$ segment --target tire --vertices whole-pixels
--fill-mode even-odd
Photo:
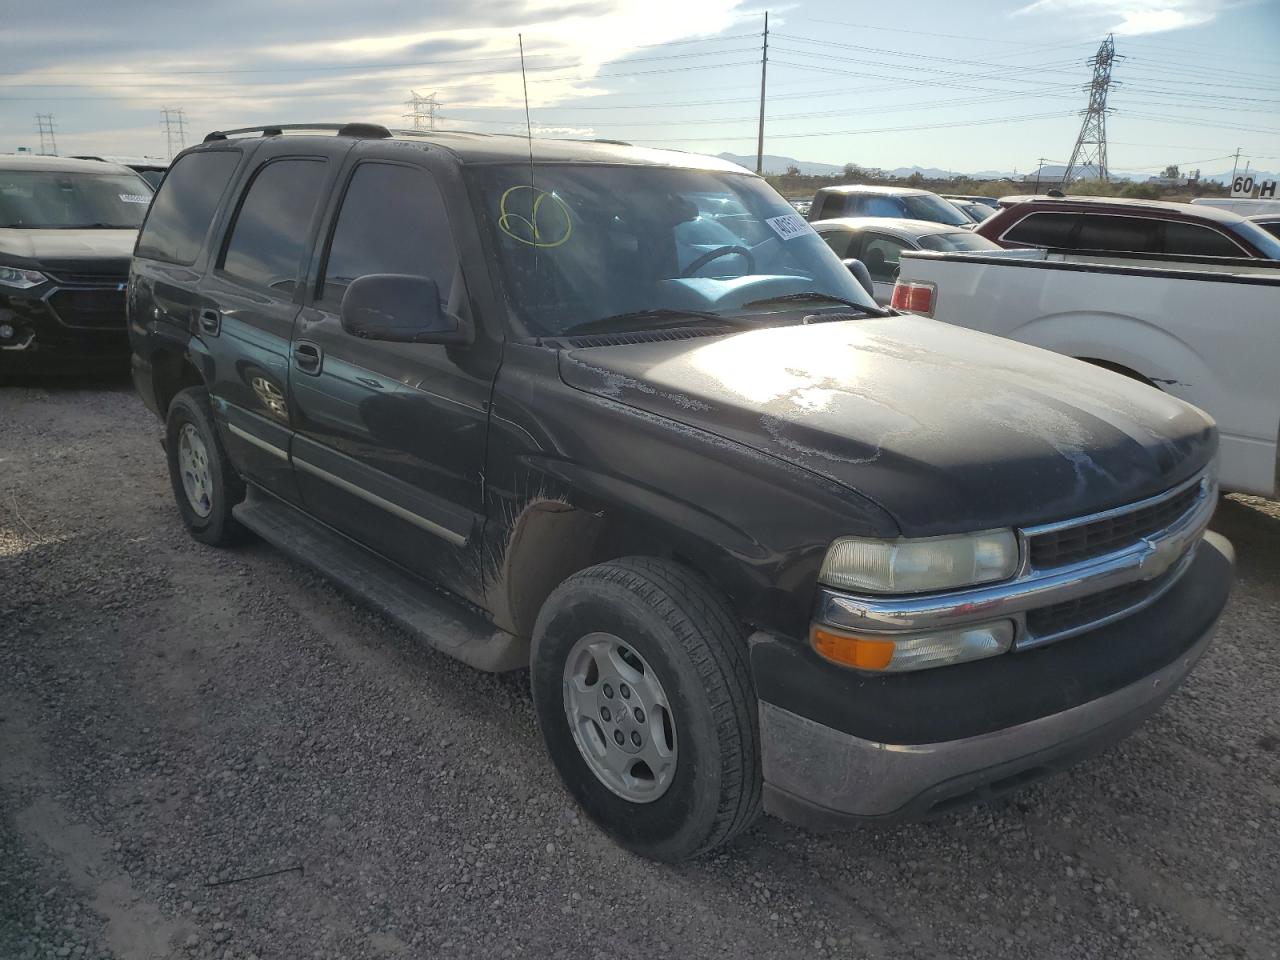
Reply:
[[[195,539],[210,545],[223,546],[239,542],[244,537],[244,530],[232,516],[232,508],[244,498],[246,490],[242,480],[231,465],[217,433],[206,390],[202,387],[190,387],[179,392],[171,401],[166,418],[166,451],[170,476],[176,502],[184,524]],[[205,465],[204,475],[195,485],[201,496],[192,496],[184,479],[184,462],[189,466],[185,451],[198,449]]]
[[[672,862],[704,854],[729,842],[760,817],[761,783],[756,699],[748,668],[746,643],[726,601],[694,572],[665,560],[635,557],[600,564],[569,577],[547,599],[534,626],[531,679],[535,710],[546,745],[563,783],[586,813],[619,844],[649,859]],[[630,705],[665,694],[666,707],[654,706],[638,725],[623,700],[626,683],[605,698],[614,681],[638,677]],[[593,649],[616,651],[633,671],[611,674],[608,666],[589,684],[590,664],[602,662]],[[624,746],[633,734],[641,734],[644,752],[629,761],[608,743],[622,733]],[[623,775],[597,772],[610,756],[632,764]],[[614,708],[609,723],[588,711],[616,703],[624,706],[622,718]],[[571,696],[591,704],[570,721]],[[588,758],[604,744],[606,760]],[[646,762],[665,747],[671,755]]]

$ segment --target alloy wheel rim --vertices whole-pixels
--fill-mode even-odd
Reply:
[[[651,803],[666,793],[675,775],[678,753],[674,718],[670,702],[656,672],[635,649],[613,634],[595,633],[579,638],[566,659],[563,677],[564,707],[575,744],[594,775],[615,794],[632,803]]]
[[[212,482],[207,449],[203,440],[193,423],[184,423],[179,434],[178,462],[183,488],[191,508],[201,518],[208,517],[212,511]]]

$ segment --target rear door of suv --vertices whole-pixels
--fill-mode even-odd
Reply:
[[[291,337],[301,298],[300,282],[320,206],[337,164],[328,155],[334,147],[308,138],[279,137],[262,143],[237,187],[208,269],[198,287],[197,333],[212,361],[213,376],[208,385],[215,412],[225,427],[224,439],[234,462],[247,477],[277,495],[296,502],[298,497],[288,456],[294,423],[288,401]]]
[[[352,153],[336,186],[320,232],[304,306],[294,329],[289,401],[294,422],[293,465],[303,502],[308,513],[406,568],[471,599],[480,600],[476,547],[483,523],[482,485],[489,397],[500,354],[480,334],[473,344],[400,343],[362,339],[345,332],[341,322],[341,301],[351,281],[373,273],[426,276],[437,284],[443,309],[471,324],[475,320],[449,213],[449,199],[460,205],[456,225],[467,224],[465,197],[454,196],[421,161],[427,151],[407,151],[401,143],[365,141]]]

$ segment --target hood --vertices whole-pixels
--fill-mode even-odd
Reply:
[[[42,262],[51,261],[79,261],[101,259],[130,260],[138,233],[138,229],[36,229],[0,228],[0,255]]]
[[[1217,449],[1213,422],[1198,409],[1134,380],[1038,348],[917,317],[901,317],[770,328],[719,337],[573,349],[560,354],[561,376],[568,385],[725,437],[797,465],[867,496],[896,518],[905,536],[923,536],[1060,520],[1124,504],[1162,491],[1202,469]]]

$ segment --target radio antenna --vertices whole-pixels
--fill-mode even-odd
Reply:
[[[534,187],[534,174],[533,151],[531,123],[523,47],[522,34],[518,34],[524,104],[526,115],[526,125],[530,172],[530,185],[532,191]]]

